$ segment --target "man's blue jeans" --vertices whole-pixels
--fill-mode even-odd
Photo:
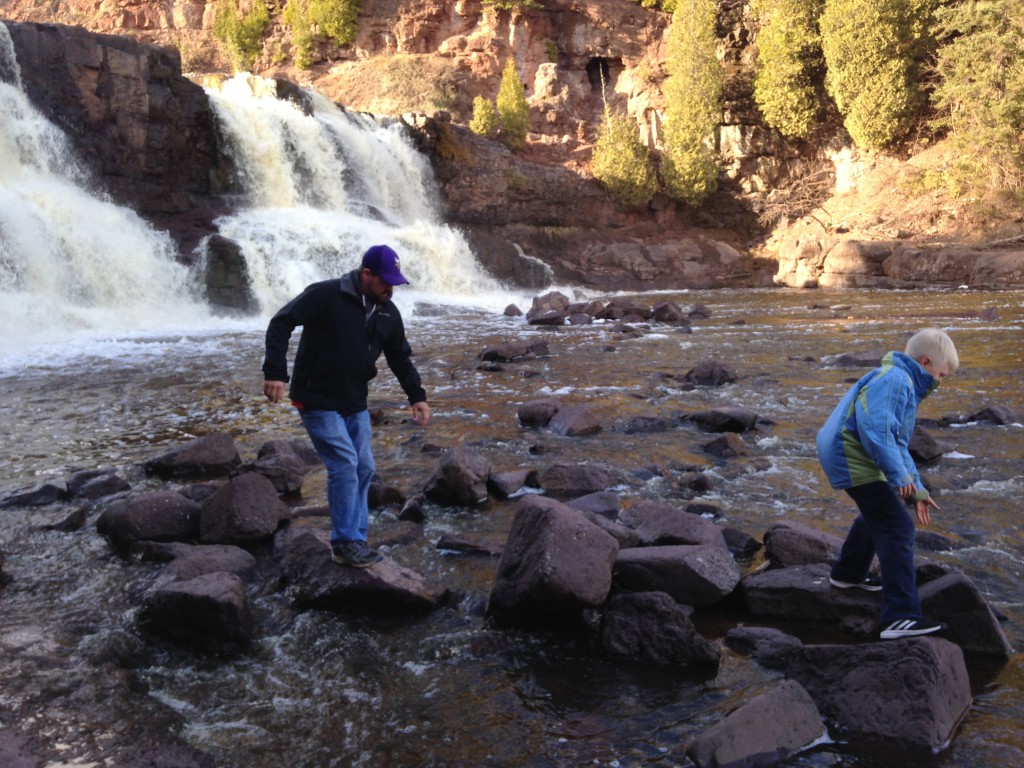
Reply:
[[[832,570],[832,577],[839,580],[857,583],[866,576],[876,552],[880,563],[882,589],[882,602],[880,622],[883,627],[897,620],[921,618],[921,613],[914,563],[914,547],[915,525],[905,503],[888,483],[879,481],[846,489],[861,513],[854,522],[842,547],[840,556]]]
[[[332,524],[331,544],[335,545],[347,542],[366,540],[368,527],[368,491],[376,471],[371,442],[371,424],[369,411],[365,410],[347,417],[337,412],[301,409],[299,413],[314,447],[327,469],[327,496]]]

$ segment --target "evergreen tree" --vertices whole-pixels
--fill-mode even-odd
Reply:
[[[524,145],[529,123],[529,109],[525,96],[525,89],[519,77],[514,61],[510,57],[503,71],[496,102],[497,111],[503,130],[504,139],[508,146],[517,149]]]
[[[612,113],[606,102],[604,118],[594,149],[591,161],[591,171],[594,177],[603,184],[614,197],[626,206],[639,208],[647,204],[657,190],[657,179],[649,158],[647,147],[638,137],[637,122],[624,113]]]
[[[949,6],[937,12],[939,37],[943,44],[937,56],[938,83],[934,93],[934,103],[943,113],[943,122],[951,131],[958,153],[957,160],[947,174],[955,174],[953,188],[1024,190],[1024,57],[1024,8],[1018,0],[973,0],[959,5]]]
[[[473,113],[469,127],[474,133],[490,139],[495,133],[498,125],[498,119],[495,108],[494,102],[481,96],[475,96],[473,103]]]
[[[809,134],[815,123],[819,111],[817,95],[813,86],[813,78],[823,65],[817,21],[821,11],[822,0],[754,0],[752,4],[762,24],[757,40],[758,54],[754,84],[754,97],[768,124],[787,136],[803,138]]]
[[[718,170],[713,142],[721,111],[722,72],[716,56],[717,38],[715,33],[717,8],[714,0],[678,0],[669,33],[667,61],[668,77],[665,84],[665,124],[662,174],[669,196],[697,206],[716,188]]]
[[[262,36],[270,21],[269,11],[262,0],[255,0],[247,12],[243,13],[239,10],[235,0],[219,0],[215,10],[213,30],[214,37],[223,44],[233,67],[236,71],[246,71],[251,69],[262,47]]]
[[[936,0],[826,0],[820,21],[822,48],[827,66],[826,87],[844,118],[844,124],[857,146],[873,149],[886,147],[906,134],[921,100],[921,93],[918,88],[919,62],[928,52],[931,40],[929,35],[931,15]]]

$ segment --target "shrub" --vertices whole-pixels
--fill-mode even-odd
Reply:
[[[488,138],[494,135],[498,126],[498,119],[494,103],[482,96],[475,96],[473,103],[473,113],[469,127],[476,134]]]
[[[754,84],[754,97],[768,124],[787,136],[803,138],[809,134],[816,121],[819,110],[818,99],[813,83],[816,74],[823,66],[817,22],[823,0],[754,0],[753,7],[763,24],[757,38],[758,54]]]
[[[714,146],[714,135],[720,120],[722,83],[722,73],[716,57],[716,5],[714,0],[679,0],[670,27],[667,60],[668,77],[665,83],[665,124],[662,174],[668,195],[697,206],[716,188],[718,171]]]
[[[350,44],[354,40],[358,30],[357,21],[361,5],[360,0],[288,0],[282,19],[291,29],[291,41],[293,48],[293,59],[297,67],[304,68],[312,65],[312,55],[315,38],[314,30],[318,31],[320,35],[342,46]]]
[[[224,46],[229,60],[236,71],[245,71],[251,69],[261,49],[263,34],[270,21],[268,9],[262,0],[256,0],[245,14],[241,13],[234,0],[219,0],[215,11],[213,35]]]
[[[529,108],[525,98],[525,90],[520,79],[513,60],[509,59],[503,71],[496,102],[496,107],[503,131],[504,141],[511,147],[515,149],[524,145],[529,123]]]
[[[643,207],[650,201],[657,189],[657,179],[649,158],[647,147],[639,138],[636,121],[623,113],[612,113],[606,103],[604,117],[593,152],[591,163],[591,172],[617,200],[629,207]]]

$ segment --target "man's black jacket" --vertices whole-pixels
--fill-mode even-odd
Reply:
[[[309,410],[335,410],[346,416],[367,409],[368,382],[378,374],[375,364],[382,352],[411,403],[427,400],[419,375],[411,360],[411,349],[405,337],[404,325],[397,307],[390,301],[374,306],[368,302],[365,306],[359,283],[360,270],[355,270],[340,278],[312,284],[277,312],[268,325],[263,373],[266,380],[291,382],[289,397]],[[292,331],[299,326],[303,327],[296,355],[292,378],[288,378],[287,351]]]

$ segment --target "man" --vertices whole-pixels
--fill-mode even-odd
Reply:
[[[401,315],[391,300],[394,286],[409,283],[400,270],[399,256],[387,245],[374,245],[364,253],[360,267],[342,277],[313,284],[279,310],[268,324],[264,365],[264,394],[273,404],[284,399],[288,378],[286,354],[291,334],[298,325],[303,327],[294,363],[289,396],[298,411],[309,436],[328,473],[327,494],[332,524],[331,543],[333,561],[357,567],[369,567],[383,558],[367,545],[368,513],[368,491],[375,472],[367,398],[369,381],[377,375],[376,362],[382,352],[410,401],[415,423],[427,425],[431,413],[406,339]]]

